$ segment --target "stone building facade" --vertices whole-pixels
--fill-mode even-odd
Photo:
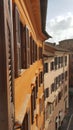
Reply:
[[[69,100],[68,90],[69,92],[69,71],[68,73],[69,69],[69,56],[67,52],[65,52],[65,50],[55,48],[54,46],[50,46],[50,52],[49,50],[49,46],[48,44],[44,44],[44,86],[45,102],[45,130],[59,130],[62,122],[67,112],[69,105],[68,98]]]
[[[59,46],[64,49],[66,49],[70,51],[69,56],[69,83],[70,91],[72,91],[73,93],[73,39],[66,39],[68,40],[64,40],[59,42]]]

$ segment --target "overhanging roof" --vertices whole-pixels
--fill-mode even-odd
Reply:
[[[45,28],[46,24],[46,20],[47,10],[48,0],[40,0],[40,5],[41,15],[41,19],[42,31],[47,37],[47,38],[51,38],[51,36],[46,32]]]

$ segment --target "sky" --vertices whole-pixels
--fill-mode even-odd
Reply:
[[[72,39],[73,37],[73,0],[48,0],[47,16],[46,23],[46,29],[50,36],[51,34],[52,38],[47,41],[53,42],[56,42],[57,43],[62,40],[67,39]]]

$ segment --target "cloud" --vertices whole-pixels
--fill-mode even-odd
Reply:
[[[64,16],[65,15],[55,17],[55,18],[50,20],[49,22],[47,19],[46,28],[47,32],[54,38],[50,39],[52,40],[50,41],[57,42],[61,40],[66,39],[73,38],[73,14],[70,13],[66,13],[68,14]]]

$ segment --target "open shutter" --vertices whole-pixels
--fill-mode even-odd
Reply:
[[[21,29],[22,27],[21,32],[22,30],[21,35],[21,48],[22,62],[22,68],[28,68],[30,65],[30,45],[29,32],[28,28],[25,26],[24,28],[23,25],[21,25]]]
[[[38,77],[36,77],[36,98],[38,94]]]
[[[28,130],[31,130],[31,126],[30,117],[30,111],[28,111]]]
[[[19,13],[17,8],[15,4],[14,6],[13,11],[13,21],[14,25],[13,23],[14,27],[14,57],[15,61],[14,59],[15,65],[15,77],[16,77],[20,74],[21,68],[21,41],[20,30],[20,26]]]
[[[34,92],[32,90],[31,99],[31,124],[33,124],[34,120]]]
[[[30,60],[30,64],[34,63],[33,62],[33,42],[32,44],[33,40],[31,35],[30,40],[30,55],[31,59]]]
[[[12,47],[13,45],[12,32],[13,34],[12,29],[12,22],[11,1],[7,0],[1,0],[0,3],[0,8],[2,11],[2,13],[0,13],[0,31],[1,29],[0,36],[0,64],[1,62],[0,67],[0,129],[3,130],[13,130],[14,128],[14,90],[13,86],[14,88],[14,82],[13,84],[14,79],[13,68],[13,49]]]
[[[34,39],[32,45],[33,43],[33,51],[32,49],[33,53],[33,64],[35,61],[35,54],[34,43],[35,45],[34,41]]]
[[[24,27],[21,22],[21,60],[22,68],[25,69],[27,68],[27,51],[26,38],[26,26]]]
[[[35,42],[35,62],[37,59],[37,44]]]
[[[28,127],[29,123],[28,125],[28,113],[26,113],[24,119],[23,123],[22,124],[21,130],[29,130]]]
[[[11,6],[12,3],[8,0],[9,2],[8,14],[7,17],[8,17],[6,22],[6,26],[7,32],[6,30],[7,34],[7,52],[6,50],[7,55],[7,59],[8,73],[8,98],[9,102],[8,100],[9,105],[8,103],[9,107],[9,130],[13,130],[14,128],[14,87],[13,89],[14,85],[14,72],[13,74],[14,70],[13,63],[14,65],[13,60],[14,62],[13,57],[14,52],[13,49],[13,38],[12,40],[13,36],[12,32],[13,34],[13,31],[12,20],[11,22],[12,18],[12,14],[11,9],[12,11]]]
[[[27,27],[26,28],[26,41],[27,53],[27,69],[30,65],[30,44],[29,35],[29,31]]]

